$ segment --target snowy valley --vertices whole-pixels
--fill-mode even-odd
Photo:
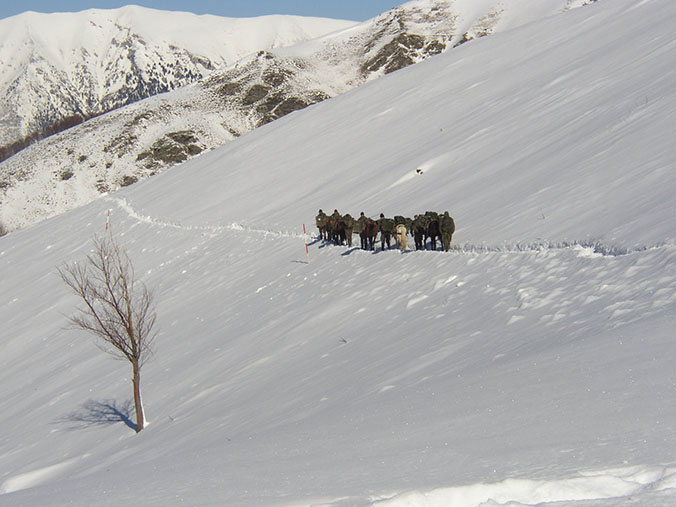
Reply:
[[[0,237],[2,349],[0,361],[0,504],[14,506],[241,506],[666,507],[676,504],[676,347],[672,338],[676,317],[676,151],[672,141],[676,110],[676,46],[672,28],[676,7],[672,0],[603,0],[462,45],[263,126],[150,178],[60,215]],[[94,235],[104,235],[109,212],[110,231],[131,254],[137,273],[157,294],[160,332],[152,359],[143,367],[143,393],[149,425],[137,435],[129,426],[130,371],[96,348],[89,335],[67,328],[66,317],[79,305],[56,274],[57,266],[86,258]],[[458,225],[451,252],[385,250],[372,253],[310,239],[308,264],[302,231],[320,208],[373,216],[450,210]]]

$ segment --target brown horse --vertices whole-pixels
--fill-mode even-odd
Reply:
[[[442,238],[440,229],[439,220],[436,218],[432,218],[429,222],[427,228],[427,236],[430,240],[430,250],[437,250],[437,237],[439,240],[439,245],[443,248]]]
[[[365,250],[373,250],[376,238],[378,234],[378,227],[377,223],[373,220],[369,218],[364,224],[365,225],[360,233],[361,243],[361,248]]]
[[[346,224],[342,218],[336,222],[333,236],[333,240],[336,245],[343,245],[347,239],[346,230]]]

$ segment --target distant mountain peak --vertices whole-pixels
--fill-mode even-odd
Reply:
[[[214,70],[231,64],[249,53],[297,43],[349,26],[355,22],[293,16],[282,16],[236,19],[157,10],[131,5],[112,10],[92,9],[75,13],[42,14],[29,12],[0,21],[0,133],[0,161],[37,139],[45,137],[69,125],[151,96],[172,90],[203,78]]]

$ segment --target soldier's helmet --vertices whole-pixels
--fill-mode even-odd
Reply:
[[[384,214],[382,212],[380,215],[380,218],[384,218]]]

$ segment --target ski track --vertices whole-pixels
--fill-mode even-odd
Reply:
[[[665,242],[653,245],[638,246],[631,248],[605,245],[598,241],[591,240],[550,242],[546,241],[497,245],[478,245],[467,243],[451,246],[451,252],[467,254],[500,253],[528,253],[552,250],[559,250],[578,249],[580,256],[595,257],[618,257],[655,249],[666,248],[672,246]],[[294,233],[287,231],[276,231],[251,227],[236,223],[225,225],[186,225],[175,222],[166,221],[138,213],[125,199],[107,197],[106,199],[115,203],[131,217],[141,222],[160,227],[165,227],[189,231],[205,231],[217,234],[226,231],[244,232],[280,238],[302,239],[306,236],[301,233]],[[317,235],[308,232],[307,237],[313,240],[320,240]]]

